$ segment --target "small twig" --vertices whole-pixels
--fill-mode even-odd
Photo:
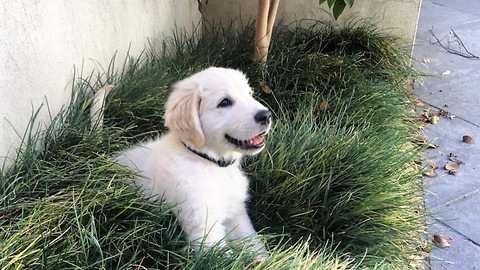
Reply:
[[[480,56],[476,55],[472,53],[468,50],[463,42],[453,29],[451,29],[450,33],[441,39],[440,39],[435,35],[433,31],[433,26],[429,31],[429,33],[433,36],[436,41],[431,43],[435,44],[439,44],[443,49],[452,54],[458,55],[465,58],[472,59],[480,59]],[[457,43],[459,47],[459,49],[457,50],[450,47],[451,43]],[[442,44],[442,41],[447,38],[448,45],[446,45]],[[448,40],[449,36],[453,37],[453,41]],[[462,52],[462,48],[463,50],[465,52]]]

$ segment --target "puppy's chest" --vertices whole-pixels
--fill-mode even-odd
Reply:
[[[208,180],[209,184],[209,187],[212,191],[211,195],[216,197],[220,200],[224,202],[230,202],[234,203],[243,202],[247,199],[248,195],[248,179],[236,168],[227,169],[225,168],[220,168],[211,174]]]

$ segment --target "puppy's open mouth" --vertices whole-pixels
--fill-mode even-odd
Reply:
[[[264,137],[265,133],[262,133],[250,139],[246,140],[242,140],[236,139],[226,134],[225,137],[229,142],[240,147],[240,148],[245,150],[254,149],[258,149],[263,147],[265,143]]]

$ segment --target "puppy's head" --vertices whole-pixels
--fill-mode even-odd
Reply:
[[[215,156],[235,156],[235,153],[254,155],[260,152],[264,147],[265,142],[264,137],[268,132],[271,126],[271,112],[252,97],[252,91],[244,74],[236,70],[221,68],[210,68],[193,75],[175,84],[166,105],[165,125],[185,142],[197,149]]]

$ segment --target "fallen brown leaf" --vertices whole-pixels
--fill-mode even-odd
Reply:
[[[319,103],[319,107],[321,111],[324,111],[329,109],[330,108],[330,104],[329,106],[328,102],[323,101]]]
[[[463,137],[463,141],[468,144],[473,144],[474,142],[474,138],[471,137],[467,135],[466,135],[464,136]]]
[[[441,109],[438,113],[439,116],[444,116],[445,117],[449,115],[450,114],[446,111],[442,110]]]
[[[260,81],[260,85],[264,93],[269,94],[273,93],[272,92],[272,89],[270,88],[266,82],[262,81]]]
[[[432,242],[438,246],[438,247],[443,248],[450,247],[450,244],[453,240],[450,236],[441,234],[435,234],[433,237],[433,238]]]
[[[447,163],[444,168],[449,171],[453,171],[457,170],[460,166],[460,164],[458,163]]]
[[[435,178],[439,176],[435,170],[439,168],[438,167],[434,162],[430,161],[426,163],[425,166],[426,169],[429,169],[429,171],[425,171],[424,170],[423,175],[431,178]]]
[[[338,57],[334,57],[329,60],[331,60],[330,63],[331,65],[338,66],[344,63],[344,60],[342,58]]]
[[[424,172],[424,176],[431,177],[429,178],[434,178],[438,177],[438,175],[435,170],[431,170],[431,171]]]
[[[463,164],[461,165],[466,164],[463,161],[459,160],[457,156],[455,154],[451,153],[450,152],[449,158],[451,161],[459,164]]]
[[[439,146],[437,145],[432,143],[428,143],[427,146],[427,148],[431,149],[435,149]]]
[[[418,115],[418,116],[421,121],[425,121],[426,122],[430,120],[430,115],[429,117],[428,112],[424,112]]]

